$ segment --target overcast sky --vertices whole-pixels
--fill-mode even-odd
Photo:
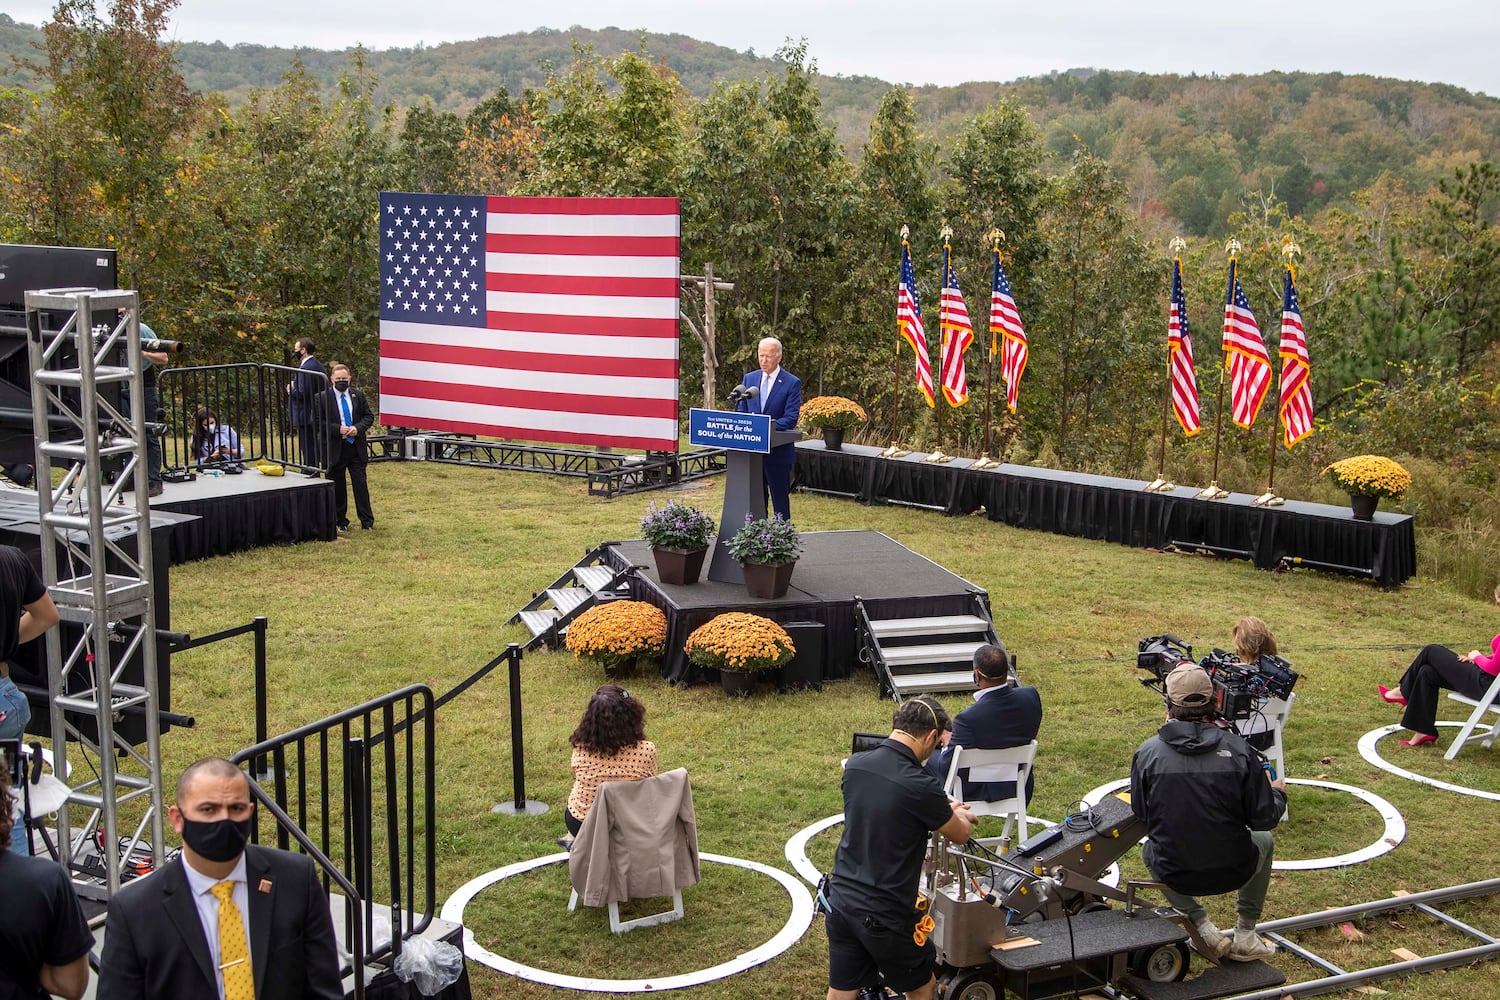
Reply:
[[[1500,96],[1500,4],[1492,0],[1427,0],[1417,4],[1386,0],[1313,0],[1231,4],[1197,0],[1043,0],[1031,3],[898,0],[553,0],[535,5],[509,0],[181,0],[174,22],[177,40],[343,49],[358,43],[377,49],[464,40],[547,27],[615,27],[677,33],[736,49],[771,54],[787,37],[806,39],[822,73],[866,74],[894,82],[952,84],[973,80],[1004,80],[1085,66],[1146,72],[1255,73],[1270,70],[1339,71],[1451,84]],[[0,8],[19,21],[40,24],[50,16],[51,3],[0,1]]]

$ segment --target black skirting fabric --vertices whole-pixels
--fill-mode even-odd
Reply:
[[[1010,465],[974,471],[971,459],[933,465],[916,456],[884,460],[874,448],[847,444],[841,452],[827,452],[818,441],[797,445],[796,484],[804,489],[853,496],[862,502],[914,504],[961,515],[984,509],[990,519],[1018,527],[1139,547],[1202,546],[1223,555],[1250,559],[1258,568],[1273,569],[1284,559],[1300,560],[1316,568],[1370,577],[1382,586],[1395,586],[1416,575],[1415,519],[1405,514],[1377,513],[1373,521],[1356,521],[1347,507],[1291,501],[1271,509],[1253,506],[1251,495],[1235,494],[1217,501],[1200,500],[1194,487],[1178,487],[1166,494],[1145,493],[1143,481]]]
[[[198,519],[178,524],[171,535],[171,562],[175,564],[271,545],[310,541],[332,541],[336,536],[334,483],[326,481],[300,485],[295,489],[260,491],[153,504],[153,509],[196,515]]]

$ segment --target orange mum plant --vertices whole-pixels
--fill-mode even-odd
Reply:
[[[692,663],[703,668],[752,672],[778,668],[789,662],[795,654],[795,647],[788,633],[778,624],[766,618],[748,613],[732,612],[719,615],[691,633],[683,649]]]
[[[576,657],[594,660],[609,669],[631,662],[641,657],[659,658],[664,651],[667,637],[667,623],[665,615],[660,609],[646,602],[616,600],[603,603],[587,610],[569,625],[566,631],[566,646]]]

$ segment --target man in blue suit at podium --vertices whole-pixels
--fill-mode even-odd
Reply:
[[[799,420],[802,397],[802,383],[798,378],[780,367],[783,349],[779,340],[768,337],[760,341],[758,347],[759,370],[746,374],[742,382],[742,391],[755,390],[754,394],[739,401],[735,409],[740,412],[763,413],[772,417],[774,430],[795,430]],[[763,462],[764,480],[773,512],[790,521],[789,495],[792,469],[795,461],[795,444],[786,444],[772,449]]]

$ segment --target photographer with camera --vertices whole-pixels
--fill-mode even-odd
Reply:
[[[1215,724],[1215,686],[1204,668],[1189,661],[1177,663],[1164,680],[1168,721],[1135,752],[1131,769],[1131,802],[1133,813],[1147,824],[1149,840],[1143,849],[1143,861],[1156,879],[1166,885],[1166,899],[1196,925],[1200,949],[1212,960],[1250,961],[1269,957],[1276,949],[1255,933],[1269,885],[1274,847],[1271,831],[1286,810],[1284,783],[1239,734]],[[1232,937],[1216,929],[1196,896],[1221,894],[1237,890],[1237,923]]]

